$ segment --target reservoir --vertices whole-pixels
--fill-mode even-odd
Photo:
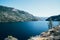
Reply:
[[[35,36],[41,34],[43,32],[47,31],[48,29],[48,23],[50,22],[46,21],[33,21],[29,22],[12,22],[4,23],[0,23],[0,40],[4,40],[4,38],[5,38],[9,35],[11,35],[19,39],[20,40],[26,40],[32,36]],[[53,27],[57,26],[59,23],[58,21],[53,21]]]

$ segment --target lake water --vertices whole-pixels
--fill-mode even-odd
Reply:
[[[4,38],[5,38],[9,35],[11,35],[19,39],[20,40],[26,40],[32,36],[34,36],[38,35],[43,32],[48,30],[48,21],[33,21],[31,22],[20,22],[8,23],[0,23],[0,40],[4,40]],[[53,21],[53,26],[59,25],[58,24],[58,22],[56,20],[54,23]]]

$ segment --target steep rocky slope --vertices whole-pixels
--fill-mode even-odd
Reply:
[[[20,22],[29,21],[36,21],[38,19],[36,18],[32,15],[27,12],[19,10],[14,8],[3,6],[0,5],[0,22],[15,22],[22,21]]]

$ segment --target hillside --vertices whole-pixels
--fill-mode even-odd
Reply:
[[[32,15],[27,12],[13,8],[4,6],[0,6],[0,22],[16,22],[21,21],[19,22],[30,21],[37,21],[37,18],[34,18],[36,17]]]
[[[49,21],[51,17],[52,22],[53,21],[60,21],[60,15],[55,15],[57,16],[52,16],[46,19],[46,21]]]

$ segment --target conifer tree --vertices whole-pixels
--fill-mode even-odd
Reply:
[[[52,27],[52,19],[50,18],[48,26],[50,30]]]

